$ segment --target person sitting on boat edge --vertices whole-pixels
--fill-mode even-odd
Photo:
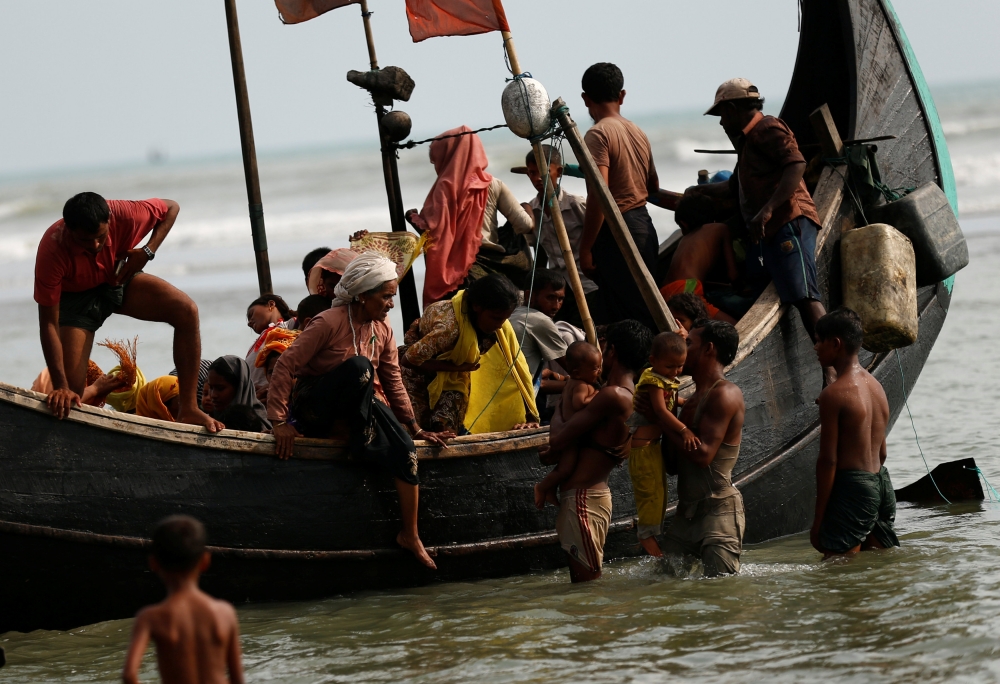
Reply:
[[[122,382],[114,373],[114,369],[105,374],[93,360],[89,360],[86,381],[86,387],[80,397],[82,404],[100,408],[105,404],[112,393],[123,389]],[[54,391],[49,371],[47,367],[39,373],[29,389],[47,395]]]
[[[701,559],[706,577],[739,573],[745,522],[742,494],[732,485],[731,474],[739,454],[745,413],[744,397],[739,387],[725,379],[724,368],[734,360],[739,344],[739,337],[734,326],[723,321],[700,320],[689,333],[684,371],[695,381],[696,392],[684,405],[679,418],[701,441],[695,450],[679,449],[674,441],[668,451],[668,472],[677,472],[678,503],[677,511],[665,533],[662,549],[672,569],[677,572],[692,557]],[[641,397],[636,402],[638,410],[651,420],[657,419],[645,398]],[[661,424],[665,431],[671,428]]]
[[[769,277],[774,284],[782,304],[793,304],[799,311],[802,322],[811,339],[815,342],[815,324],[826,313],[818,286],[815,257],[817,234],[821,228],[816,208],[803,180],[806,162],[800,151],[794,134],[783,120],[762,113],[764,101],[757,88],[746,79],[736,78],[719,85],[713,105],[705,114],[720,117],[720,123],[738,151],[736,168],[729,181],[692,186],[685,191],[685,195],[699,194],[718,199],[736,198],[752,242],[746,258],[746,279],[762,290]]]
[[[816,326],[817,340],[815,347],[820,364],[836,369],[837,379],[823,390],[819,397],[821,429],[819,453],[816,469],[817,490],[816,511],[810,534],[811,545],[826,558],[837,555],[852,555],[862,550],[900,546],[894,527],[896,500],[889,474],[884,464],[887,456],[886,437],[890,414],[889,404],[882,386],[857,360],[864,335],[860,318],[852,309],[841,307],[820,319]]]
[[[542,464],[552,464],[560,452],[572,443],[578,445],[578,457],[572,474],[561,484],[559,496],[560,506],[555,528],[562,548],[568,555],[571,580],[577,582],[593,580],[601,576],[605,543],[612,515],[612,497],[607,482],[611,471],[624,463],[630,452],[631,436],[626,422],[633,410],[634,382],[646,365],[653,336],[651,331],[638,321],[627,320],[607,325],[602,361],[602,374],[607,383],[585,407],[564,424],[559,411],[553,416],[548,449],[540,449]]]
[[[225,355],[213,361],[209,368],[208,377],[204,387],[203,402],[202,406],[204,410],[224,424],[221,417],[226,409],[233,405],[249,407],[260,419],[263,430],[270,430],[271,426],[264,406],[258,398],[252,382],[250,369],[245,360],[233,355]]]
[[[249,304],[246,313],[247,325],[258,337],[248,350],[245,359],[251,370],[251,379],[259,397],[262,401],[266,400],[267,379],[264,370],[256,365],[256,358],[259,351],[269,330],[274,327],[280,327],[293,330],[296,326],[294,314],[283,298],[273,293],[262,294]]]
[[[510,221],[515,233],[521,235],[533,233],[534,227],[532,217],[517,200],[506,184],[486,171],[489,162],[479,136],[464,125],[443,133],[441,138],[430,144],[429,157],[438,175],[420,211],[413,209],[406,212],[406,218],[420,234],[427,233],[429,241],[424,253],[427,268],[423,292],[423,303],[425,308],[490,273],[497,272],[507,251],[499,243],[497,211]],[[530,273],[531,264],[525,258],[522,273]]]
[[[410,402],[400,377],[397,346],[392,328],[387,319],[398,286],[395,263],[371,251],[352,260],[336,288],[334,306],[316,316],[280,357],[273,371],[268,399],[268,414],[272,422],[277,457],[287,459],[293,455],[295,437],[329,438],[338,419],[346,421],[349,433],[348,448],[353,454],[393,474],[404,525],[396,540],[428,568],[437,568],[421,542],[418,532],[419,475],[414,438],[422,438],[440,447],[455,434],[425,432],[415,420]],[[295,417],[295,427],[288,422],[291,416]]]
[[[509,319],[518,303],[519,293],[514,284],[502,274],[491,274],[476,281],[449,301],[436,302],[425,309],[421,317],[412,323],[400,348],[403,382],[418,420],[436,430],[463,434],[467,432],[466,420],[474,421],[482,411],[470,412],[476,378],[483,359],[497,344],[504,344],[501,359],[510,357],[500,377],[507,385],[508,375],[514,376],[515,384],[525,384],[530,392],[531,377]],[[490,388],[490,415],[486,420],[492,423],[502,409],[510,409],[511,416],[519,411],[522,421],[534,422],[538,420],[533,395],[528,410],[524,405],[529,399],[516,394],[492,397],[495,386]],[[506,430],[524,426],[512,417],[508,424],[496,428]],[[508,373],[508,367],[516,361],[515,373]]]
[[[169,323],[174,329],[174,362],[180,373],[180,422],[203,426],[212,433],[223,427],[199,408],[196,399],[197,369],[201,345],[197,305],[187,295],[160,278],[142,272],[168,234],[178,215],[179,205],[171,200],[151,199],[141,201],[107,200],[93,192],[82,192],[68,199],[63,208],[63,217],[47,229],[39,243],[35,262],[34,298],[38,305],[41,344],[54,388],[48,399],[48,407],[58,419],[66,418],[74,405],[80,405],[85,385],[86,371],[95,333],[113,312],[144,320]],[[144,236],[151,235],[145,247],[136,248]]]
[[[585,275],[580,266],[579,250],[586,214],[586,198],[569,192],[560,187],[557,201],[571,246],[591,317],[596,321],[602,321],[606,318],[601,311],[602,303],[597,284]],[[548,268],[561,275],[565,282],[569,282],[569,276],[551,216],[551,207],[546,207],[541,219],[540,246],[544,251],[548,261]],[[525,159],[525,172],[538,194],[529,203],[537,227],[542,208],[542,195],[546,179],[539,171],[534,152],[530,150]],[[550,194],[558,186],[564,170],[562,158],[559,149],[544,143],[541,147],[543,156],[549,163],[548,183]],[[582,327],[582,320],[572,288],[565,288],[565,299],[561,308],[553,317],[558,321],[565,321],[577,327]]]
[[[620,115],[626,93],[623,74],[615,64],[598,62],[587,69],[582,78],[583,98],[594,124],[585,134],[585,142],[623,217],[627,228],[643,261],[650,272],[655,272],[658,249],[658,238],[646,206],[648,197],[659,193],[659,183],[648,138],[636,124]],[[585,221],[579,244],[579,259],[583,272],[597,283],[604,304],[595,311],[606,318],[595,317],[595,323],[607,323],[627,319],[636,319],[653,330],[655,324],[623,255],[607,223],[596,189],[588,185]]]
[[[152,547],[148,562],[151,570],[160,577],[167,589],[167,599],[139,611],[134,621],[122,676],[125,684],[137,684],[140,665],[150,639],[156,644],[157,663],[161,681],[167,684],[198,682],[228,682],[240,684],[244,681],[237,615],[232,605],[225,601],[215,599],[201,591],[198,586],[199,576],[209,567],[211,558],[206,548],[206,534],[202,524],[191,516],[173,515],[160,521],[152,533]]]

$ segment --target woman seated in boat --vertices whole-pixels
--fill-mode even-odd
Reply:
[[[227,355],[218,358],[209,365],[208,376],[203,389],[202,410],[231,429],[240,429],[259,432],[272,429],[264,406],[258,398],[251,377],[251,369],[245,360],[233,355]],[[227,415],[237,417],[239,424],[228,425],[225,420]],[[257,417],[255,421],[249,418],[250,414]]]
[[[169,422],[176,422],[180,410],[179,395],[179,385],[177,376],[166,375],[156,378],[146,383],[135,393],[135,415],[148,418],[152,418]]]
[[[112,372],[105,374],[93,360],[89,360],[85,389],[81,397],[81,402],[85,405],[100,407],[104,406],[110,394],[122,388],[122,381]],[[53,386],[48,368],[44,368],[33,382],[30,389],[47,395],[53,392]]]
[[[530,258],[510,259],[499,241],[497,211],[507,218],[516,234],[531,234],[535,225],[530,209],[526,211],[504,183],[485,171],[488,161],[481,141],[476,133],[435,140],[430,146],[430,159],[438,176],[420,211],[411,208],[405,216],[418,232],[428,234],[428,243],[424,253],[427,267],[423,295],[424,307],[428,306],[489,273],[501,272],[513,277],[516,273],[530,274]],[[465,125],[441,134],[445,136],[471,131]]]
[[[416,421],[399,373],[397,343],[387,317],[397,290],[396,264],[373,251],[354,258],[337,285],[332,308],[317,315],[278,360],[273,371],[268,397],[268,415],[272,422],[277,455],[284,460],[293,455],[295,437],[331,438],[338,423],[345,424],[349,451],[367,462],[376,463],[394,476],[404,525],[396,540],[429,568],[437,567],[424,548],[417,531],[418,485],[417,453],[412,439],[421,437],[442,447],[453,434],[425,432]]]
[[[342,277],[346,268],[358,255],[350,249],[340,248],[331,251],[317,261],[315,265],[311,268],[307,276],[307,289],[311,295],[320,295],[333,300],[335,287]]]
[[[535,426],[538,420],[530,373],[509,319],[518,302],[518,290],[508,278],[499,274],[491,274],[473,282],[468,289],[460,291],[452,300],[437,302],[427,307],[421,317],[411,325],[404,338],[401,361],[403,380],[418,419],[432,429],[457,433],[493,431]]]
[[[251,370],[251,377],[254,387],[262,399],[268,384],[264,370],[256,366],[256,359],[267,333],[271,328],[278,327],[292,329],[296,328],[296,320],[288,305],[280,296],[273,294],[264,294],[250,303],[246,311],[247,325],[258,336],[253,345],[249,348],[245,358]]]

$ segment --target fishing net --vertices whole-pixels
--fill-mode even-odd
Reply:
[[[106,339],[98,344],[113,352],[118,357],[120,369],[118,375],[122,380],[122,386],[128,388],[132,387],[135,384],[136,378],[137,335],[132,341]]]

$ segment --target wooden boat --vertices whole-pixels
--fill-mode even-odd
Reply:
[[[58,423],[47,413],[41,395],[0,383],[0,631],[66,627],[128,615],[163,592],[144,564],[150,527],[168,513],[187,512],[207,522],[214,564],[203,580],[206,590],[233,601],[310,599],[351,591],[528,572],[565,563],[554,533],[555,509],[535,510],[530,486],[543,475],[536,449],[547,440],[545,429],[458,438],[444,451],[420,445],[421,505],[420,529],[425,542],[437,551],[438,572],[429,572],[392,544],[398,528],[398,509],[391,481],[351,459],[336,443],[303,439],[292,461],[276,460],[271,437],[230,431],[211,437],[195,428],[83,407]],[[935,107],[889,0],[804,0],[797,63],[782,115],[805,145],[815,140],[807,115],[827,102],[843,139],[896,135],[880,146],[879,159],[886,184],[896,187],[936,181],[955,202],[950,162]],[[734,475],[746,501],[747,543],[803,531],[811,524],[819,424],[814,400],[821,388],[821,373],[797,312],[781,306],[771,286],[738,325],[742,344],[727,376],[745,392],[747,411],[741,454]],[[862,360],[886,388],[895,421],[941,329],[950,303],[950,281],[919,289],[920,338],[897,354],[863,354]],[[827,168],[815,189],[822,224],[817,259],[822,289],[836,305],[841,287],[832,259],[840,232],[854,223],[841,176]],[[609,560],[635,554],[634,507],[627,472],[618,468],[611,477],[615,511],[606,553]]]

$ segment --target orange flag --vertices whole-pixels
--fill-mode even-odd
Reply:
[[[406,0],[406,10],[411,36],[414,42],[419,42],[431,37],[471,35],[495,31],[510,31],[503,8],[500,0]]]
[[[279,12],[279,17],[284,24],[295,24],[309,20],[331,10],[357,2],[357,0],[275,0],[275,4]]]

